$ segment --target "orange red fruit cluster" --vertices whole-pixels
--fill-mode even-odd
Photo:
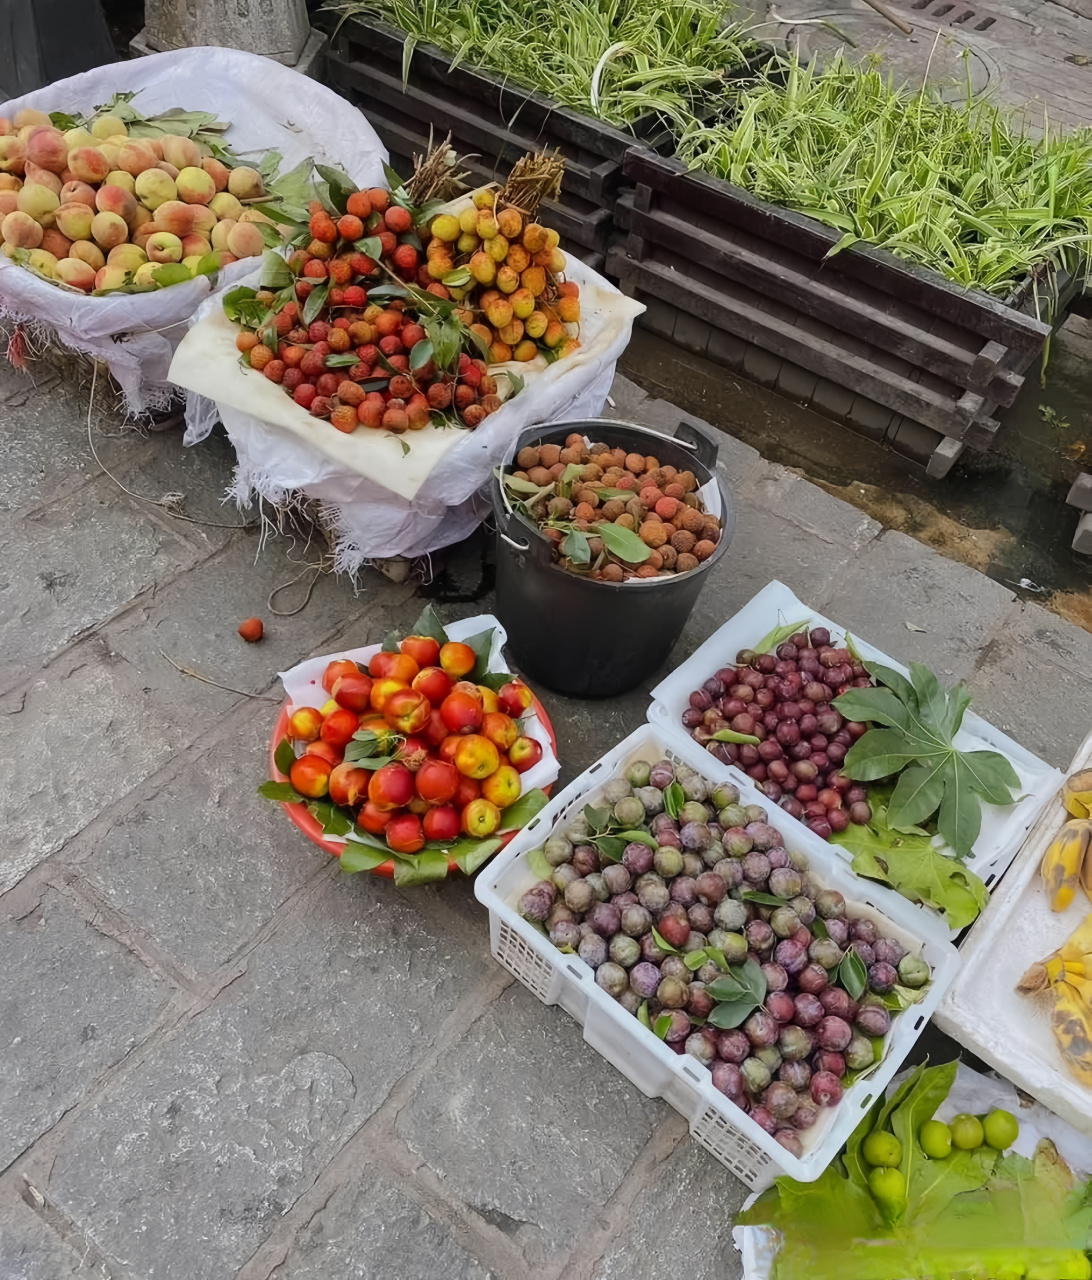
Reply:
[[[468,679],[477,662],[473,649],[457,641],[442,644],[430,636],[408,636],[396,652],[379,652],[365,670],[347,658],[329,663],[321,681],[330,698],[323,708],[300,707],[289,718],[289,737],[306,748],[290,768],[289,779],[297,791],[309,798],[325,798],[354,811],[355,820],[365,831],[384,838],[394,853],[418,853],[428,841],[451,842],[462,836],[488,837],[503,826],[503,813],[522,793],[521,775],[543,758],[541,743],[523,733],[519,721],[533,704],[531,690],[517,679],[495,692]],[[377,768],[344,759],[346,748],[360,730],[373,733],[384,757],[396,757]]]

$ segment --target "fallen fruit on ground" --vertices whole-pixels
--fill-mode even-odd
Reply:
[[[246,641],[252,643],[262,640],[264,628],[261,618],[252,617],[243,621],[238,628],[238,634]]]

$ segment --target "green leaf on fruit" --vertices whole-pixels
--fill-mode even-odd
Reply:
[[[659,847],[655,839],[646,832],[638,830],[626,830],[618,833],[618,837],[627,843],[641,843],[654,850]]]
[[[400,175],[388,164],[384,161],[383,166],[384,173],[391,191],[394,192],[401,190],[404,185],[404,181]]]
[[[846,951],[837,969],[837,980],[854,1001],[859,1000],[867,988],[867,971],[863,961],[856,951],[851,949]]]
[[[303,220],[307,218],[306,210],[309,203],[316,196],[313,180],[313,158],[307,157],[291,170],[274,178],[268,185],[270,193],[276,195],[286,204],[297,206],[302,210]]]
[[[634,531],[615,523],[600,521],[593,526],[609,552],[630,564],[643,563],[651,554],[651,548],[644,543]]]
[[[288,782],[282,782],[266,781],[258,789],[259,794],[268,799],[282,803],[297,803],[302,801],[306,798],[300,793]]]
[[[524,377],[512,371],[505,371],[505,376],[510,384],[513,395],[517,395],[524,389],[525,381]],[[486,358],[488,361],[489,357],[487,354]]]
[[[452,270],[444,274],[441,278],[441,282],[444,286],[449,287],[462,288],[469,284],[472,278],[471,273],[468,267],[463,266]]]
[[[929,983],[918,989],[913,989],[898,984],[882,997],[883,1004],[891,1012],[902,1012],[924,999],[927,994]]]
[[[584,475],[584,464],[571,463],[566,465],[564,470],[558,479],[559,495],[567,498],[571,497],[572,485]]]
[[[534,876],[536,881],[550,880],[553,872],[553,868],[546,858],[544,851],[540,848],[530,850],[525,859],[528,870]]]
[[[514,677],[511,672],[503,671],[486,671],[477,683],[497,692],[506,684],[511,682]]]
[[[546,486],[540,486],[531,481],[506,473],[502,472],[500,468],[495,468],[495,475],[502,480],[505,486],[513,492],[529,495],[533,498],[552,492],[555,486],[553,482]]]
[[[347,874],[370,871],[390,860],[390,850],[380,850],[364,845],[354,840],[348,840],[340,857],[340,869]]]
[[[202,256],[194,270],[194,276],[215,276],[220,270],[220,262],[218,256],[215,252],[209,252]]]
[[[707,1019],[708,1023],[720,1029],[733,1029],[739,1027],[750,1015],[758,1005],[752,1000],[744,998],[740,1000],[721,1002],[714,1006]]]
[[[388,764],[400,761],[402,757],[398,753],[377,755],[372,753],[368,748],[359,743],[351,742],[346,745],[344,753],[344,761],[357,764],[371,771],[378,770]]]
[[[693,972],[701,968],[707,959],[707,953],[705,949],[699,949],[694,951],[686,953],[683,958],[687,969]]]
[[[327,356],[325,362],[327,368],[346,368],[351,367],[359,363],[359,356],[354,353],[340,353]]]
[[[664,800],[665,810],[672,819],[677,819],[680,811],[686,802],[685,794],[681,785],[673,781],[664,791]]]
[[[336,167],[322,164],[315,164],[314,168],[327,185],[331,202],[340,214],[345,214],[349,197],[356,192],[357,186],[348,175]]]
[[[653,925],[651,931],[656,945],[662,950],[670,954],[678,955],[682,954],[679,949],[668,942]]]
[[[458,841],[446,850],[449,858],[453,859],[464,874],[470,876],[477,870],[504,844],[502,839],[495,837],[487,839],[471,840],[467,839]]]
[[[706,957],[711,961],[724,973],[729,972],[729,966],[724,954],[719,948],[707,947],[705,950]]]
[[[772,907],[781,907],[787,905],[789,900],[757,890],[745,890],[739,895],[742,900]]]
[[[427,364],[433,357],[433,344],[429,339],[416,343],[410,351],[409,360],[410,369],[415,371]]]
[[[622,860],[627,842],[619,836],[612,835],[592,836],[592,841],[604,859],[612,863],[616,863]]]
[[[64,132],[81,127],[81,123],[80,119],[62,111],[49,112],[49,117],[54,127]]]
[[[441,646],[449,642],[448,634],[431,604],[426,605],[416,620],[409,634],[417,636],[426,636],[437,641]]]
[[[224,312],[228,319],[234,322],[243,324],[250,328],[256,328],[266,314],[267,309],[263,304],[256,301],[256,290],[247,286],[238,286],[225,294],[222,304]]]
[[[400,644],[401,636],[397,630],[393,629],[387,633],[384,639],[382,647],[382,652],[396,653],[400,651]]]
[[[491,362],[491,353],[490,346],[480,334],[468,327],[464,327],[464,337],[469,339],[470,341],[477,350],[479,355],[487,364]]]
[[[424,849],[416,855],[394,856],[394,876],[395,884],[400,887],[407,887],[440,881],[447,877],[449,869],[447,855],[439,851]]]
[[[645,1027],[651,1031],[652,1027],[649,1012],[648,1000],[643,1000],[639,1007],[636,1015],[639,1022]]]
[[[605,501],[615,499],[626,501],[636,496],[633,490],[608,487],[595,487],[595,491],[601,501]]]
[[[282,246],[285,242],[277,228],[269,222],[255,222],[262,237],[267,249],[274,249]]]
[[[583,813],[593,832],[602,831],[608,827],[611,817],[611,810],[607,808],[599,808],[588,805],[584,807]]]
[[[757,654],[767,654],[789,639],[793,635],[808,628],[808,622],[805,620],[796,624],[785,624],[775,628],[752,647],[752,651]]]
[[[354,825],[350,815],[340,807],[327,800],[310,800],[307,804],[308,811],[322,824],[323,835],[346,836],[352,831]]]
[[[562,555],[568,557],[574,565],[586,565],[590,563],[591,553],[587,536],[582,531],[572,530],[567,535],[562,542],[559,549]]]
[[[816,916],[809,927],[812,933],[814,938],[824,940],[829,939],[829,932],[822,917]]]
[[[753,735],[742,733],[728,729],[716,731],[713,736],[714,740],[721,742],[756,745],[760,743],[760,739]]]
[[[461,641],[473,650],[476,658],[475,666],[472,672],[465,678],[475,683],[486,673],[496,630],[492,628],[465,639]]]
[[[180,263],[166,263],[159,266],[151,273],[154,280],[161,287],[167,287],[191,280],[193,277],[188,267]]]
[[[660,1040],[664,1040],[671,1026],[672,1021],[672,1017],[670,1013],[661,1013],[657,1018],[652,1028],[653,1032]]]
[[[280,773],[287,775],[296,759],[296,755],[289,739],[285,736],[277,745],[274,755],[274,763]]]
[[[315,287],[308,295],[303,304],[302,313],[302,321],[305,326],[309,326],[319,315],[326,303],[331,283],[327,280]]]
[[[500,829],[504,831],[521,829],[549,803],[549,799],[544,791],[537,787],[524,793],[511,805],[501,811]]]
[[[293,236],[307,230],[309,236],[308,220],[306,210],[282,203],[261,203],[249,206],[280,225],[289,227]]]
[[[731,966],[731,971],[739,980],[750,995],[758,1002],[764,1000],[767,993],[767,981],[761,967],[754,959],[748,958],[743,965]]]
[[[278,290],[294,284],[294,277],[285,259],[278,254],[268,250],[263,254],[260,281],[261,289]]]

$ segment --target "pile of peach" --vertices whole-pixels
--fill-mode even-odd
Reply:
[[[264,195],[264,183],[257,170],[247,167],[229,168],[186,136],[130,138],[124,120],[105,112],[89,124],[62,132],[45,113],[24,108],[12,120],[0,117],[0,249],[45,277],[84,292],[106,293],[128,285],[157,286],[157,267],[182,263],[191,277],[239,259],[261,255],[266,244],[257,222],[269,220],[241,203]]]
[[[440,643],[429,636],[408,636],[396,652],[377,652],[364,672],[353,660],[339,659],[328,664],[321,683],[331,699],[320,709],[302,706],[289,717],[289,737],[305,749],[290,767],[289,780],[301,797],[326,798],[349,811],[360,828],[384,839],[393,853],[415,854],[429,841],[449,844],[462,836],[488,838],[504,826],[504,812],[522,793],[521,775],[543,758],[541,743],[523,733],[519,720],[532,707],[533,697],[526,685],[514,679],[496,691],[467,679],[478,661],[472,648],[459,642]]]

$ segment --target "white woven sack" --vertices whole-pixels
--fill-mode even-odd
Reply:
[[[238,155],[255,161],[268,150],[281,152],[283,173],[307,157],[341,168],[362,186],[384,184],[383,164],[388,154],[361,112],[328,88],[270,59],[225,48],[198,46],[99,67],[0,105],[0,116],[12,117],[21,108],[86,114],[119,92],[136,91],[132,106],[147,116],[175,107],[210,111],[231,124],[225,140]],[[105,362],[122,388],[130,414],[165,407],[177,392],[167,377],[173,353],[186,330],[186,323],[212,289],[245,277],[255,268],[251,259],[224,267],[214,284],[205,277],[147,294],[82,297],[53,285],[0,256],[0,319],[23,322],[69,348]]]

